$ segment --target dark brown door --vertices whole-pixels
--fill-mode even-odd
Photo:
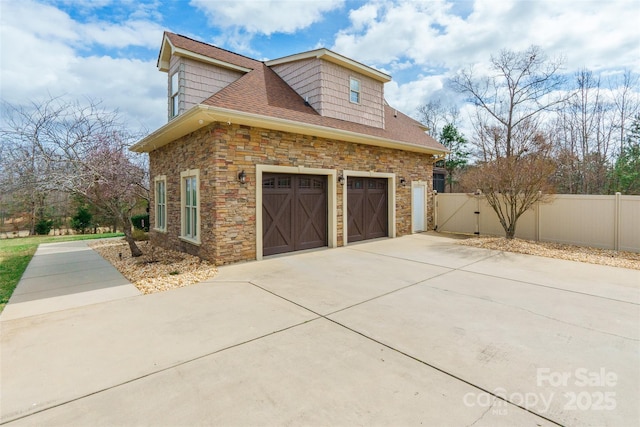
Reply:
[[[263,252],[264,256],[325,246],[327,245],[327,178],[322,176],[279,174],[264,174],[262,186],[263,202]]]
[[[387,179],[371,178],[349,177],[347,180],[347,195],[348,213],[347,218],[348,242],[352,242],[388,236],[388,218]]]

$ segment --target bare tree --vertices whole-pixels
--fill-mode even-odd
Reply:
[[[499,55],[491,57],[490,70],[496,74],[485,77],[476,77],[473,66],[461,71],[450,81],[454,89],[468,96],[468,100],[486,114],[505,130],[503,149],[498,155],[508,157],[517,154],[519,140],[513,138],[514,131],[524,122],[532,119],[541,112],[546,111],[565,102],[569,97],[561,92],[564,81],[560,74],[562,60],[548,60],[537,46],[532,46],[525,51],[517,52],[503,49]]]
[[[449,124],[456,126],[460,113],[458,107],[452,104],[445,104],[439,99],[431,100],[417,108],[418,120],[429,128],[428,133],[436,140],[440,138],[443,128]]]
[[[88,200],[99,209],[117,217],[123,225],[126,240],[134,257],[142,255],[133,238],[132,233],[131,215],[134,208],[139,204],[140,200],[149,198],[145,170],[132,162],[128,150],[131,140],[120,132],[114,132],[110,135],[98,136],[94,142],[95,146],[87,152],[81,161],[72,164],[72,169],[77,179],[61,176],[57,178],[62,187],[82,196]]]
[[[608,87],[602,87],[601,77],[584,68],[575,74],[575,90],[555,121],[554,148],[558,169],[556,176],[556,184],[559,191],[572,193],[593,194],[603,194],[610,191],[610,169],[622,151],[633,115],[638,110],[640,103],[637,96],[637,80],[630,72],[617,79],[608,79]]]
[[[576,75],[577,91],[569,102],[569,114],[573,122],[571,125],[576,127],[578,153],[581,160],[580,164],[582,187],[580,191],[584,194],[591,194],[603,192],[606,188],[607,164],[609,158],[611,138],[615,129],[611,126],[612,112],[612,104],[602,97],[600,79],[587,70],[581,70]]]
[[[627,70],[622,75],[620,81],[612,80],[609,81],[609,86],[613,91],[613,102],[615,106],[616,116],[616,125],[619,131],[618,139],[619,147],[618,155],[622,154],[628,134],[633,127],[634,119],[640,110],[640,98],[638,95],[638,91],[640,80],[640,76],[634,74]]]
[[[490,75],[481,78],[473,67],[462,70],[452,79],[451,84],[454,89],[468,96],[468,100],[477,107],[474,141],[481,161],[477,168],[465,175],[464,183],[482,191],[498,217],[508,239],[514,237],[518,218],[537,202],[546,200],[546,193],[552,188],[550,184],[552,169],[548,156],[550,148],[541,125],[541,116],[564,103],[568,96],[562,89],[564,81],[560,74],[562,60],[548,60],[538,47],[532,46],[526,50],[519,52],[504,50],[490,59]]]
[[[6,196],[10,195],[16,207],[17,213],[27,217],[28,221],[29,234],[34,234],[35,227],[37,220],[41,218],[46,205],[49,190],[47,186],[46,176],[48,175],[49,166],[38,153],[38,145],[33,141],[38,139],[47,119],[42,115],[26,110],[19,113],[9,104],[3,102],[2,107],[3,126],[0,132],[2,140],[2,151],[0,155],[0,160],[3,164],[0,177],[0,192]],[[29,122],[31,126],[25,126],[25,122]]]
[[[51,98],[39,103],[33,103],[28,107],[5,105],[5,109],[10,112],[10,119],[1,131],[3,141],[9,141],[20,153],[24,164],[41,165],[37,171],[29,172],[30,180],[42,191],[61,191],[84,197],[97,207],[117,217],[121,223],[133,257],[143,255],[132,237],[131,212],[141,199],[148,199],[148,182],[145,168],[137,164],[133,154],[128,151],[128,146],[138,138],[129,132],[119,120],[118,113],[102,109],[99,102],[89,100],[85,106],[78,102],[67,102],[59,98]]]

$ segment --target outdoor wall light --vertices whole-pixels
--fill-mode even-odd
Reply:
[[[245,184],[246,180],[246,174],[244,170],[242,170],[238,175],[238,179],[241,184]]]
[[[345,179],[343,175],[339,175],[338,178],[338,183],[342,185],[344,185]]]
[[[400,183],[402,187],[405,187],[406,186],[406,182],[405,178],[400,178]]]

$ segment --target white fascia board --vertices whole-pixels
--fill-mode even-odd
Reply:
[[[168,72],[170,67],[170,59],[173,52],[175,48],[168,38],[165,33],[164,38],[158,59],[157,66],[158,70],[164,72]]]

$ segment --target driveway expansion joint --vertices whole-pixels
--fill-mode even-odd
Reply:
[[[175,363],[169,365],[135,377],[88,393],[45,407],[39,409],[31,412],[25,413],[15,417],[0,421],[0,425],[4,425],[13,422],[28,418],[36,414],[60,407],[73,402],[79,401],[92,396],[156,375],[179,367],[198,360],[238,347],[254,342],[267,337],[281,333],[317,320],[322,316],[310,319],[271,332],[210,352]],[[13,414],[8,414],[9,417]]]
[[[640,306],[640,304],[632,301],[627,301],[608,297],[604,296],[587,293],[569,289],[562,288],[555,286],[548,285],[517,279],[508,277],[508,280],[515,282],[533,286],[556,290],[558,291],[565,292],[587,296],[611,301],[615,302]],[[456,270],[468,273],[482,275],[482,276],[500,279],[505,279],[505,277],[491,274],[487,273],[465,270],[466,266]]]
[[[492,391],[475,384],[441,368],[381,341],[365,334],[342,323],[334,319],[327,317],[337,313],[346,310],[347,308],[335,311],[326,315],[323,315],[301,304],[282,296],[251,281],[249,283],[258,288],[270,294],[282,299],[308,311],[320,317],[308,321],[313,321],[322,318],[344,329],[362,337],[421,364],[437,371],[456,380],[464,383],[468,385],[508,404],[519,408],[535,416],[543,419],[555,425],[561,426],[561,424],[522,405],[512,402],[506,398],[499,395]],[[403,289],[425,282],[421,281],[402,288]],[[480,416],[480,420],[484,416],[493,405]],[[386,295],[402,290],[398,289],[387,293]],[[352,306],[354,306],[362,304],[367,301],[361,302]],[[291,328],[302,325],[293,325]],[[381,295],[372,299],[380,298]],[[448,274],[446,272],[439,275]]]
[[[489,298],[485,298],[452,290],[437,287],[426,284],[429,288],[443,292],[452,293],[470,298],[477,299],[513,308],[527,312],[536,316],[544,317],[544,318],[593,332],[600,333],[627,340],[640,342],[640,339],[633,338],[604,331],[578,324],[565,321],[557,318],[533,311],[523,307],[515,305],[503,303]],[[616,302],[620,302],[615,300],[614,300]]]
[[[348,247],[345,249],[359,252],[381,256],[399,260],[411,262],[415,263],[443,268],[447,268],[453,270],[459,270],[470,266],[496,256],[500,254],[501,252],[490,254],[482,258],[473,261],[469,263],[462,266],[454,267],[447,266],[439,264],[431,263],[423,261],[385,254],[380,253],[378,252],[365,250],[352,247]]]

